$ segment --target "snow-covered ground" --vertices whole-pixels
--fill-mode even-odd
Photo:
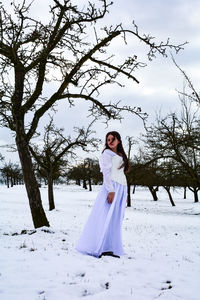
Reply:
[[[165,191],[159,191],[159,201],[155,202],[151,200],[151,195],[145,188],[136,188],[136,192],[132,197],[132,208],[126,208],[123,226],[123,243],[126,254],[119,259],[112,257],[103,257],[99,259],[81,254],[75,251],[74,247],[77,241],[89,214],[100,186],[95,186],[93,193],[73,185],[55,187],[55,198],[56,210],[48,212],[47,193],[47,188],[41,188],[43,203],[51,227],[34,230],[26,193],[23,186],[14,187],[9,189],[0,185],[0,300],[55,300],[78,299],[85,297],[89,300],[116,300],[120,299],[149,300],[155,299],[166,300],[200,300],[200,203],[194,204],[192,194],[188,192],[188,199],[183,201],[183,191],[179,190],[172,193],[177,207],[172,207]]]

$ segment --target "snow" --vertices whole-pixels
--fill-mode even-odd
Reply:
[[[74,185],[55,186],[55,198],[56,210],[48,212],[47,191],[46,187],[41,188],[43,203],[51,228],[34,229],[24,186],[16,186],[9,189],[0,185],[0,208],[1,212],[0,223],[0,299],[5,300],[51,300],[80,299],[85,296],[87,300],[117,299],[150,300],[156,299],[163,300],[199,300],[200,272],[200,203],[193,203],[193,195],[188,191],[188,199],[183,200],[183,190],[179,189],[172,192],[176,206],[172,207],[164,190],[158,191],[159,201],[152,201],[150,192],[146,188],[137,187],[135,193],[132,197],[132,208],[126,208],[123,224],[123,240],[125,255],[119,258],[105,256],[100,259],[78,253],[74,248],[77,241],[91,210],[100,186],[92,186],[94,191],[90,192]]]

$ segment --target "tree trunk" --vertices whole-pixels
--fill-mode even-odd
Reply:
[[[198,192],[199,188],[195,187],[188,187],[194,194],[194,203],[198,203],[199,201],[198,196]]]
[[[156,193],[158,189],[158,187],[154,188],[153,186],[148,186],[149,189],[153,197],[153,200],[156,201],[158,200],[157,194]]]
[[[55,209],[54,197],[53,190],[53,182],[51,174],[48,178],[48,195],[49,205],[49,209],[50,211],[54,209]]]
[[[195,203],[199,202],[198,195],[198,190],[200,189],[196,188],[194,191],[194,201]]]
[[[87,189],[86,181],[87,180],[83,179],[83,188]]]
[[[13,187],[14,183],[12,175],[11,176],[11,187]]]
[[[195,203],[199,202],[198,197],[198,190],[200,190],[196,187],[194,187],[189,189],[193,192],[194,196],[194,203]]]
[[[42,205],[40,193],[37,181],[36,180],[33,168],[33,166],[32,162],[28,145],[25,138],[25,134],[23,133],[23,126],[22,129],[18,132],[16,132],[16,142],[22,169],[24,181],[29,201],[32,217],[35,228],[38,228],[44,226],[49,226],[49,223],[47,219]]]
[[[170,201],[173,207],[174,205],[175,207],[175,204],[172,197],[170,190],[170,187],[168,186],[164,186],[164,187],[168,194]]]
[[[128,181],[127,184],[127,207],[131,207],[131,196],[130,195],[131,185]]]
[[[184,187],[184,199],[186,199],[186,193],[187,187]]]
[[[198,188],[195,188],[194,191],[194,201],[195,203],[199,202],[198,195]]]
[[[134,184],[132,193],[134,194],[135,193],[136,185],[135,186]]]
[[[89,191],[93,191],[92,190],[91,178],[89,177],[88,181],[89,185]]]
[[[9,178],[10,177],[6,176],[7,188],[9,188]]]

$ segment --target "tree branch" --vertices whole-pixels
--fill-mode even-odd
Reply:
[[[139,84],[139,81],[133,76],[129,73],[123,70],[118,67],[112,65],[103,61],[98,60],[91,57],[90,60],[94,62],[100,64],[98,65],[103,65],[118,72],[123,74],[127,76],[127,77],[132,79]]]

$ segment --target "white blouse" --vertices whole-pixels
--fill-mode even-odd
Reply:
[[[108,192],[115,192],[112,181],[114,181],[118,183],[126,186],[127,184],[126,177],[124,173],[124,167],[120,168],[123,162],[123,158],[112,151],[106,148],[99,158],[100,170],[103,174],[103,182]]]

